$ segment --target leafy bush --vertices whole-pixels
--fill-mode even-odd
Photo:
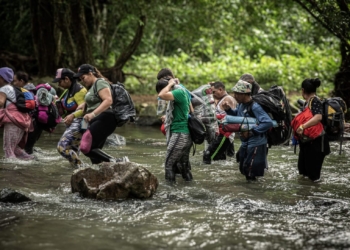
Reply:
[[[318,94],[322,96],[327,96],[333,88],[333,77],[339,67],[340,61],[337,50],[331,47],[327,48],[323,48],[307,47],[303,45],[292,44],[296,53],[292,55],[282,54],[278,59],[271,57],[262,55],[260,58],[253,60],[237,47],[224,49],[216,54],[210,55],[210,60],[205,62],[180,50],[176,55],[169,57],[161,57],[154,54],[142,54],[134,57],[129,61],[124,69],[124,72],[131,73],[142,76],[141,83],[136,77],[128,76],[125,84],[132,93],[149,94],[155,94],[156,75],[160,69],[166,67],[172,69],[175,75],[189,90],[194,89],[210,81],[219,80],[225,84],[228,90],[232,88],[242,74],[246,73],[250,73],[254,75],[257,81],[263,88],[268,89],[270,86],[277,85],[283,86],[287,93],[291,92],[299,91],[302,80],[306,78],[313,78],[317,77],[321,79],[322,84]]]

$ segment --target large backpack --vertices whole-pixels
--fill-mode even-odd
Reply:
[[[344,113],[346,113],[347,109],[347,108],[346,104],[342,98],[338,97],[331,97],[333,98],[328,98],[322,101],[323,105],[323,109],[322,124],[324,125],[324,129],[326,133],[329,140],[330,141],[334,141],[338,140],[343,137],[345,120],[344,117]]]
[[[55,104],[55,99],[51,89],[52,87],[48,84],[39,84],[36,88],[37,93],[36,94],[36,102],[37,106],[35,114],[35,118],[40,127],[46,131],[51,133],[61,121],[61,117]]]
[[[33,94],[29,91],[23,88],[17,87],[18,86],[13,86],[14,92],[15,90],[16,99],[16,103],[14,103],[19,111],[25,113],[27,113],[32,112],[35,108],[35,99]]]
[[[276,145],[284,145],[288,143],[291,138],[292,130],[291,124],[292,118],[292,114],[289,102],[282,88],[278,86],[273,86],[267,91],[262,91],[251,97],[253,101],[248,107],[247,111],[250,116],[255,117],[251,109],[253,103],[255,102],[259,104],[270,117],[273,120],[277,121],[278,126],[270,129],[267,133],[267,138],[269,147]]]
[[[219,129],[215,112],[215,103],[210,84],[206,84],[199,87],[191,92],[192,97],[191,100],[192,106],[194,110],[194,115],[200,119],[204,125],[206,130],[206,139],[208,143],[209,143],[215,139],[216,135],[219,131]]]
[[[113,103],[112,105],[112,109],[114,113],[117,120],[117,126],[120,127],[122,126],[129,121],[133,122],[134,121],[135,121],[136,112],[135,107],[130,95],[122,83],[118,82],[116,84],[112,84],[110,85],[112,94]],[[100,98],[97,92],[97,81],[94,85],[94,92],[96,96]]]

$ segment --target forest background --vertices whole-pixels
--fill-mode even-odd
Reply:
[[[109,80],[124,82],[131,94],[154,95],[157,72],[164,67],[171,68],[175,74],[188,89],[192,90],[210,81],[221,80],[230,90],[243,73],[251,73],[265,90],[274,85],[281,85],[292,99],[300,98],[300,88],[302,80],[306,78],[319,78],[323,82],[317,94],[322,97],[341,96],[350,107],[350,0],[171,0],[4,0],[0,0],[0,33],[0,67],[5,66],[28,72],[33,78],[35,83],[48,79],[53,79],[57,68],[67,67],[75,71],[83,62],[95,65]]]

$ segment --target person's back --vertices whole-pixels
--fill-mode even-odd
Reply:
[[[3,146],[6,158],[16,158],[24,160],[30,160],[35,158],[29,155],[21,148],[24,143],[25,145],[26,138],[26,134],[29,128],[31,123],[31,119],[28,113],[24,113],[18,110],[16,104],[17,103],[16,94],[14,87],[9,84],[13,81],[13,70],[4,66],[3,68],[0,68],[0,125],[4,125],[3,140],[4,141]]]

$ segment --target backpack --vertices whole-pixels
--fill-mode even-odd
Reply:
[[[37,92],[36,97],[36,102],[37,106],[35,116],[36,121],[41,125],[38,125],[46,131],[52,133],[55,128],[61,121],[61,117],[55,104],[54,91],[50,88],[53,88],[48,84],[39,84],[36,88]]]
[[[292,131],[291,123],[292,119],[292,114],[289,102],[285,95],[282,87],[277,86],[273,86],[267,91],[262,91],[251,97],[253,100],[247,109],[249,116],[255,117],[251,109],[254,102],[258,103],[270,117],[271,119],[276,121],[278,125],[277,127],[272,127],[267,133],[267,139],[269,147],[276,145],[283,145],[288,143],[291,137]]]
[[[206,137],[206,128],[202,121],[192,113],[190,113],[188,119],[188,126],[191,137],[192,140],[194,144],[202,144],[204,141]]]
[[[192,106],[194,110],[193,112],[195,116],[196,116],[201,120],[204,125],[206,129],[206,139],[209,143],[215,139],[216,135],[219,131],[219,129],[215,111],[215,103],[210,84],[206,84],[199,87],[191,92],[192,97],[191,100]]]
[[[16,103],[14,103],[19,111],[25,113],[27,113],[32,112],[35,108],[35,99],[33,94],[29,91],[23,88],[17,87],[18,86],[13,86],[14,92],[15,90],[16,99]]]
[[[344,101],[341,97],[331,97],[333,98],[328,98],[322,101],[323,107],[322,122],[325,131],[330,142],[331,141],[335,141],[343,138],[345,120],[344,115],[346,113],[347,109],[346,103]]]
[[[128,92],[125,88],[123,84],[119,82],[115,83],[117,84],[112,84],[110,85],[111,89],[113,102],[112,107],[112,109],[114,113],[117,120],[117,127],[121,127],[122,126],[129,121],[134,122],[135,120],[136,112],[134,104]],[[94,83],[94,92],[97,97],[100,98],[97,92],[97,81],[95,85]]]
[[[340,139],[340,144],[339,155],[341,155],[343,138],[344,130],[345,119],[344,115],[347,111],[347,107],[345,101],[340,97],[333,97],[321,100],[323,109],[322,118],[322,123],[326,134],[329,141],[336,141]]]

